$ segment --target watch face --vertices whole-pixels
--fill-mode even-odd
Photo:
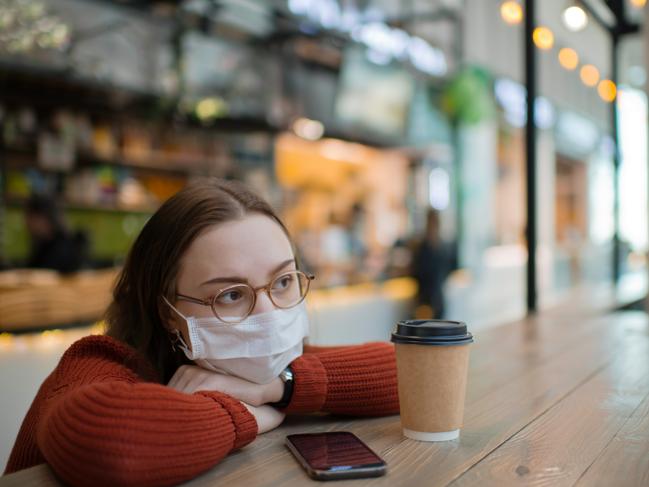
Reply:
[[[293,375],[292,371],[288,368],[285,368],[280,374],[280,378],[281,378],[283,382],[292,381],[293,379]]]

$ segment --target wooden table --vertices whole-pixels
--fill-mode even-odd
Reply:
[[[628,312],[596,317],[571,312],[568,307],[560,314],[552,313],[485,331],[477,336],[472,350],[464,427],[459,440],[442,443],[422,443],[402,437],[398,416],[370,419],[354,419],[321,415],[288,418],[280,428],[259,437],[250,445],[227,458],[212,470],[185,485],[191,486],[290,486],[323,485],[309,479],[284,446],[284,436],[290,433],[341,430],[353,431],[388,462],[388,474],[383,478],[341,481],[335,486],[490,486],[494,485],[603,486],[649,485],[649,321],[644,313]],[[0,486],[60,486],[48,466],[42,465],[0,479]]]

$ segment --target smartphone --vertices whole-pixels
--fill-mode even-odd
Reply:
[[[286,445],[311,478],[319,480],[332,480],[383,476],[386,472],[386,463],[352,432],[331,432],[287,435],[286,440]]]

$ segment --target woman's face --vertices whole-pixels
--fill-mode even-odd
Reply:
[[[241,283],[246,283],[255,288],[267,285],[277,273],[295,270],[295,259],[290,242],[283,230],[273,219],[261,214],[251,213],[238,220],[230,221],[210,227],[196,238],[182,257],[176,287],[176,293],[204,300],[210,298],[229,285]],[[207,317],[214,317],[210,307],[177,299],[173,304],[184,316]],[[257,295],[256,303],[251,313],[252,315],[274,310],[274,306],[265,292],[261,291]],[[186,343],[190,344],[185,320],[174,318],[169,325],[180,331]]]

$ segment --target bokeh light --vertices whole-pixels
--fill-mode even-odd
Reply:
[[[307,118],[299,118],[294,121],[292,127],[293,131],[298,136],[308,140],[318,140],[323,136],[324,132],[324,125],[320,122],[316,120],[311,120]]]
[[[580,71],[580,77],[583,83],[587,86],[592,87],[596,86],[599,81],[600,77],[599,70],[595,66],[591,65],[584,65]]]
[[[558,58],[561,66],[568,70],[572,70],[576,69],[579,63],[579,57],[577,53],[574,49],[568,48],[562,48],[558,54]]]
[[[536,28],[533,33],[533,40],[536,46],[540,49],[544,50],[548,50],[552,48],[554,44],[554,34],[549,28],[540,26]]]
[[[612,102],[616,99],[617,93],[617,88],[614,82],[610,80],[605,79],[599,82],[598,89],[598,93],[602,100],[608,102]]]
[[[575,32],[583,30],[586,26],[588,22],[588,17],[586,13],[582,7],[577,5],[572,5],[565,9],[562,15],[563,21],[566,27],[571,31]]]
[[[216,97],[208,97],[199,101],[196,106],[196,114],[199,119],[204,121],[216,118],[225,115],[227,112],[227,104],[222,98]]]
[[[509,0],[502,3],[500,9],[501,16],[503,20],[507,23],[511,25],[520,24],[523,18],[523,11],[521,5],[517,1]]]

